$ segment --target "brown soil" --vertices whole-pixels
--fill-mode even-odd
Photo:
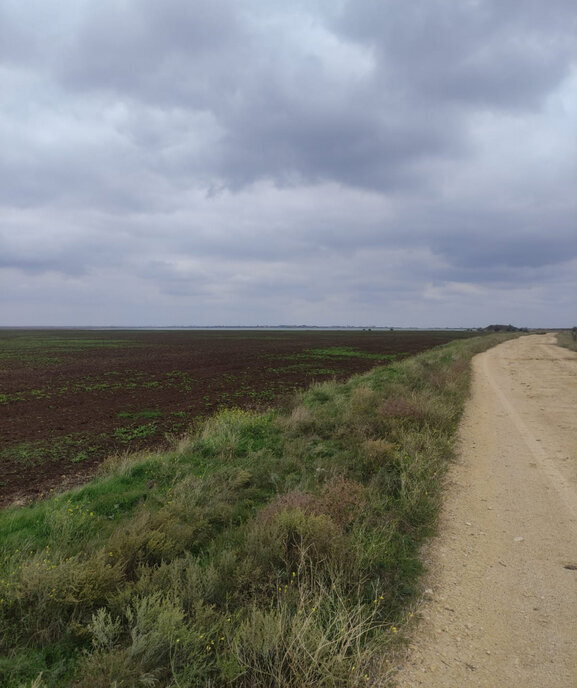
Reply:
[[[440,536],[431,544],[427,556],[430,571],[421,611],[423,621],[417,626],[407,660],[397,678],[399,687],[456,688],[471,686],[486,688],[566,688],[577,685],[577,413],[577,355],[555,345],[555,335],[530,336],[509,341],[475,358],[473,391],[462,426],[460,458],[450,474],[450,485],[440,527]]]
[[[0,331],[0,505],[27,501],[51,490],[86,480],[108,454],[161,446],[167,443],[167,435],[180,435],[193,423],[225,406],[261,407],[280,402],[285,396],[318,380],[347,377],[388,361],[390,356],[402,358],[455,338],[459,332],[241,331],[60,331]],[[383,358],[310,355],[311,349],[347,347]]]

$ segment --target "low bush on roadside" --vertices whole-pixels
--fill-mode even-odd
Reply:
[[[28,686],[103,688],[111,686],[276,686],[280,687],[385,685],[388,651],[399,638],[398,629],[420,573],[418,545],[434,530],[444,472],[452,455],[453,439],[468,390],[470,357],[498,341],[494,336],[451,344],[340,383],[325,382],[297,395],[287,409],[262,413],[231,410],[220,413],[164,455],[123,456],[108,464],[107,473],[80,489],[25,508],[0,512],[0,684],[9,688]]]
[[[572,351],[577,351],[577,326],[571,329],[573,330],[566,331],[562,331],[557,334],[557,340],[558,344]]]

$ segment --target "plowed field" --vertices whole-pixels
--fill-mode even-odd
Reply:
[[[281,331],[259,330],[112,331],[94,330],[0,330],[0,505],[28,501],[56,489],[86,480],[107,455],[161,446],[196,422],[222,407],[261,407],[274,405],[293,391],[320,380],[345,377],[405,357],[470,333],[449,331]]]

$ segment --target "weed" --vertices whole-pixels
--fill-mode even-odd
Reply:
[[[135,427],[119,427],[115,429],[113,434],[116,439],[124,443],[129,443],[136,440],[142,440],[156,433],[157,431],[157,423],[148,423],[146,424],[142,424]]]
[[[371,353],[354,349],[351,347],[330,347],[326,348],[321,348],[309,349],[300,354],[293,355],[292,359],[319,359],[324,360],[328,359],[349,358],[363,358],[383,362],[395,359],[404,354],[399,354]]]
[[[26,466],[33,466],[49,462],[58,461],[67,456],[69,461],[76,463],[92,458],[97,451],[97,447],[89,445],[83,435],[65,435],[50,441],[45,440],[24,442],[4,447],[0,451],[0,456]]]
[[[117,415],[118,418],[122,418],[137,419],[144,418],[148,419],[153,418],[159,418],[163,415],[162,411],[158,410],[147,409],[143,409],[143,410],[119,412]]]

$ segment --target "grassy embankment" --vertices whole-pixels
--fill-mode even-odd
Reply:
[[[571,331],[560,331],[557,335],[557,341],[559,345],[564,347],[572,351],[577,352],[577,340],[573,338]]]
[[[261,414],[232,410],[220,413],[167,454],[126,457],[109,463],[106,474],[84,487],[31,506],[0,512],[0,684],[4,686],[71,686],[89,688],[132,686],[276,686],[280,687],[386,685],[390,657],[421,569],[418,546],[434,529],[441,496],[442,478],[452,453],[454,435],[468,391],[470,357],[507,337],[499,335],[458,341],[388,367],[380,367],[343,383],[326,382],[301,393],[286,408]]]

